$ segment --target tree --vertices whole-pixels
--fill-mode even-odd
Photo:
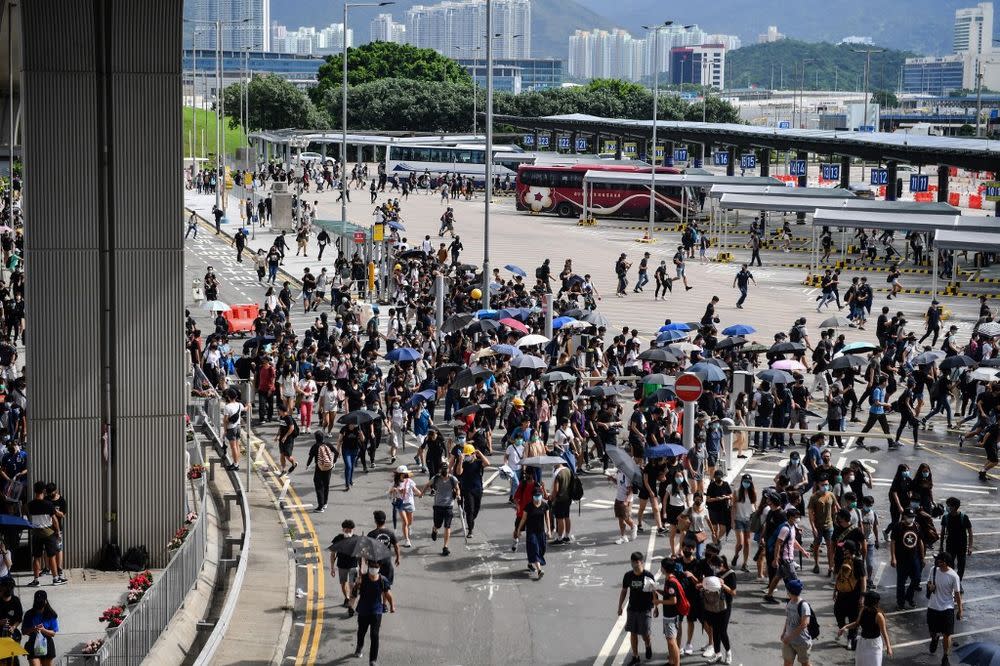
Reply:
[[[877,104],[884,109],[889,109],[898,108],[899,104],[897,96],[890,91],[882,90],[873,91],[871,99],[873,103]]]
[[[290,82],[275,74],[254,75],[248,86],[241,83],[231,85],[224,90],[224,98],[226,109],[230,118],[230,127],[239,126],[239,111],[242,95],[248,90],[249,110],[248,131],[290,128],[301,129],[326,129],[328,125],[327,119],[318,110],[306,94]]]
[[[959,136],[968,137],[975,136],[976,131],[974,126],[967,123],[960,126],[957,130],[956,134]]]
[[[437,81],[431,82],[397,78],[388,78],[348,87],[348,126],[353,129],[404,130],[436,132],[468,132],[472,125],[472,91],[470,86],[457,83]],[[326,112],[331,124],[337,127],[341,126],[341,90],[339,86],[326,89],[319,101],[319,107]]]
[[[427,82],[463,83],[469,86],[471,78],[467,71],[455,61],[431,49],[418,48],[411,45],[385,42],[373,42],[348,50],[348,86],[355,86],[386,79],[404,79]],[[328,89],[341,86],[342,79],[343,55],[328,56],[318,73],[318,85],[312,89],[313,100],[317,102],[322,99]]]

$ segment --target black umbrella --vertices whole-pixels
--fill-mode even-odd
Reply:
[[[715,348],[720,350],[743,345],[748,342],[746,339],[740,336],[734,336],[725,338],[717,343]]]
[[[983,367],[1000,367],[1000,357],[996,357],[994,358],[982,360],[979,365]]]
[[[772,353],[790,353],[803,352],[806,348],[803,343],[793,342],[781,342],[773,345],[768,349]]]
[[[485,379],[493,375],[492,370],[476,366],[461,371],[456,377],[452,384],[452,388],[457,390],[462,388],[471,387],[475,385],[477,379],[481,378]]]
[[[423,250],[418,248],[404,251],[395,255],[396,258],[405,260],[412,259],[425,259],[427,256]]]
[[[459,271],[469,271],[474,272],[478,270],[477,266],[469,264],[460,264],[455,267]]]
[[[461,313],[452,316],[443,323],[442,328],[442,332],[447,333],[452,333],[460,330],[464,328],[476,318],[472,313]]]
[[[592,397],[598,397],[602,398],[607,397],[618,396],[633,391],[630,387],[618,385],[600,385],[585,389],[582,393],[585,395]]]
[[[976,364],[975,360],[968,356],[963,354],[948,357],[941,361],[939,368],[942,370],[949,370],[958,367],[968,367]]]
[[[338,423],[345,424],[365,425],[381,418],[380,414],[373,411],[361,409],[353,411],[343,415],[338,419]]]
[[[482,404],[470,404],[453,413],[453,417],[459,418],[485,410],[492,409],[492,405]]]
[[[676,400],[677,396],[673,389],[668,387],[663,387],[643,399],[643,406],[649,407],[661,402],[666,402]]]
[[[559,315],[562,316],[570,317],[575,319],[579,319],[591,311],[579,308],[574,308],[564,311]]]
[[[441,381],[446,380],[451,373],[459,370],[463,367],[457,363],[445,363],[435,368],[434,372],[435,378]]]
[[[353,535],[330,544],[328,551],[356,558],[365,559],[369,561],[383,561],[391,556],[387,546],[377,539],[365,536]]]
[[[730,368],[722,359],[715,357],[709,357],[700,362],[716,366],[722,370],[729,370]]]
[[[773,369],[767,369],[760,372],[758,372],[756,376],[762,380],[774,384],[786,384],[794,382],[794,377],[789,373],[781,370]]]
[[[596,311],[590,311],[577,318],[580,319],[579,320],[590,324],[594,326],[603,327],[608,327],[610,323],[606,316]]]
[[[468,326],[467,330],[472,333],[490,333],[498,330],[503,326],[496,321],[489,319],[480,319],[473,322]]]
[[[662,348],[651,348],[653,349],[648,349],[639,354],[638,358],[641,360],[646,360],[654,362],[678,363],[678,360],[676,356],[667,350]]]
[[[847,354],[832,360],[830,368],[834,370],[847,369],[851,368],[858,369],[865,368],[869,362],[863,358],[855,355]]]
[[[275,338],[274,336],[259,336],[248,339],[244,342],[243,349],[244,354],[248,354],[252,348],[260,346],[274,342]]]

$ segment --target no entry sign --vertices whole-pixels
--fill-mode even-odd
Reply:
[[[365,242],[366,238],[365,232],[361,231],[355,231],[353,235],[353,239],[355,243],[361,244]]]
[[[702,394],[703,388],[701,380],[695,374],[683,374],[675,381],[675,392],[678,398],[685,402],[693,402],[698,400]]]

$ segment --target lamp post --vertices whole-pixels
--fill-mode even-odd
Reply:
[[[802,62],[802,66],[800,79],[799,94],[798,124],[800,127],[803,123],[804,113],[804,92],[805,68],[807,63],[815,62],[815,59],[804,59]],[[795,117],[794,106],[794,97],[793,100],[793,118]]]
[[[342,39],[342,97],[341,101],[342,123],[342,139],[340,155],[341,161],[340,175],[341,189],[341,219],[346,225],[347,217],[347,184],[346,173],[347,129],[347,103],[348,69],[347,25],[349,8],[370,7],[380,7],[395,4],[392,0],[383,2],[359,3],[344,3],[343,10]]]
[[[884,49],[869,48],[865,49],[851,49],[855,53],[866,53],[866,60],[864,72],[864,116],[863,121],[865,127],[868,123],[869,89],[869,81],[870,59],[872,53],[884,53]]]
[[[473,48],[463,48],[459,46],[454,46],[454,50],[461,52],[469,52],[473,53],[472,82],[473,93],[472,97],[473,107],[473,136],[475,137],[477,133],[477,102],[478,84],[476,74],[478,67],[478,53],[482,48],[482,46],[477,46]]]
[[[493,140],[493,36],[492,23],[492,0],[486,0],[485,6],[486,16],[486,33],[487,37],[486,50],[486,112],[484,178],[484,248],[482,286],[482,304],[484,309],[489,309],[490,297],[489,287],[490,277],[490,237],[490,213],[492,193],[493,160],[492,156]]]
[[[655,198],[656,166],[658,103],[658,76],[660,68],[658,46],[658,35],[660,28],[672,25],[673,21],[669,20],[660,25],[648,26],[641,26],[648,31],[652,31],[652,40],[653,53],[652,57],[654,74],[651,149],[652,153],[651,164],[649,217],[647,230],[642,240],[644,242],[653,242],[653,230],[655,219]]]

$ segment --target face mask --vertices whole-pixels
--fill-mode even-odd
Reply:
[[[678,476],[675,476],[675,481],[678,483],[682,483],[684,480],[684,476]]]
[[[871,507],[866,506],[864,507],[863,508],[863,512],[866,513],[866,514],[871,512],[872,511]]]
[[[539,505],[540,504],[542,500],[542,496],[533,496],[533,501],[535,505]]]
[[[794,459],[790,459],[790,465],[795,466],[799,465],[799,459],[797,458],[792,458]]]
[[[857,508],[857,502],[855,501],[850,503],[850,506],[852,509]]]
[[[930,473],[926,471],[925,471],[921,473],[921,477],[924,478],[928,478],[930,475]]]
[[[750,481],[743,481],[741,484],[743,488],[748,489],[750,488],[752,484],[751,483]]]
[[[853,482],[854,478],[853,476],[846,476],[848,477],[843,477],[843,482],[847,483],[849,484]]]
[[[700,499],[696,499],[695,498],[694,503],[696,506],[700,506],[702,504],[702,500]]]
[[[908,479],[909,479],[911,475],[909,471],[908,470],[904,470],[902,473],[902,477]]]
[[[825,492],[829,492],[830,488],[830,487],[828,484],[824,484],[822,487],[822,491]]]

